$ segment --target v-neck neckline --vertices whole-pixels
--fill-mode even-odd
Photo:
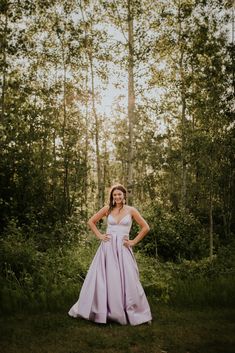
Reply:
[[[119,225],[124,218],[126,218],[127,215],[130,215],[129,211],[128,213],[127,213],[121,218],[119,222],[117,220],[110,212],[110,214],[114,220],[117,225]]]

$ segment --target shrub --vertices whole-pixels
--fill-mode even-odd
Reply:
[[[191,260],[199,260],[208,254],[208,244],[207,235],[203,227],[193,214],[185,211],[178,211],[173,213],[162,209],[162,207],[155,205],[146,216],[151,230],[147,237],[145,237],[140,247],[147,254],[151,256],[156,256],[156,251],[161,259],[165,261],[169,261],[180,262],[184,259]]]
[[[84,260],[80,254],[76,252],[76,249],[87,248],[83,241],[74,242],[74,247],[66,246],[49,247],[47,250],[40,251],[36,243],[36,238],[26,238],[22,229],[14,222],[10,222],[1,239],[0,281],[1,289],[0,293],[1,301],[1,311],[6,312],[24,309],[33,310],[40,308],[51,310],[61,308],[62,304],[66,305],[77,296],[87,270]],[[64,235],[66,238],[66,231]]]

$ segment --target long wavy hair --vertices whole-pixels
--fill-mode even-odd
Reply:
[[[123,192],[124,196],[125,203],[126,203],[126,199],[127,191],[124,186],[120,184],[115,184],[117,185],[112,186],[110,190],[109,199],[109,206],[108,213],[109,215],[114,208],[115,208],[116,204],[114,201],[113,197],[113,193],[115,190],[119,190]],[[124,205],[124,203],[123,203],[121,208],[119,209],[122,209]],[[120,213],[120,210],[119,211]]]

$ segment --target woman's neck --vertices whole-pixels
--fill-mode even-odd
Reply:
[[[115,208],[120,209],[124,207],[121,203],[120,205],[115,205]]]

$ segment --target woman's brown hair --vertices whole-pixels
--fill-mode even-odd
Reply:
[[[117,185],[112,186],[110,191],[109,198],[109,206],[108,213],[106,214],[110,214],[113,209],[114,209],[115,205],[113,198],[113,193],[115,190],[119,190],[123,192],[124,196],[125,204],[126,202],[126,197],[127,191],[124,186],[120,184],[115,184]],[[123,208],[124,203],[123,203],[121,208]]]

